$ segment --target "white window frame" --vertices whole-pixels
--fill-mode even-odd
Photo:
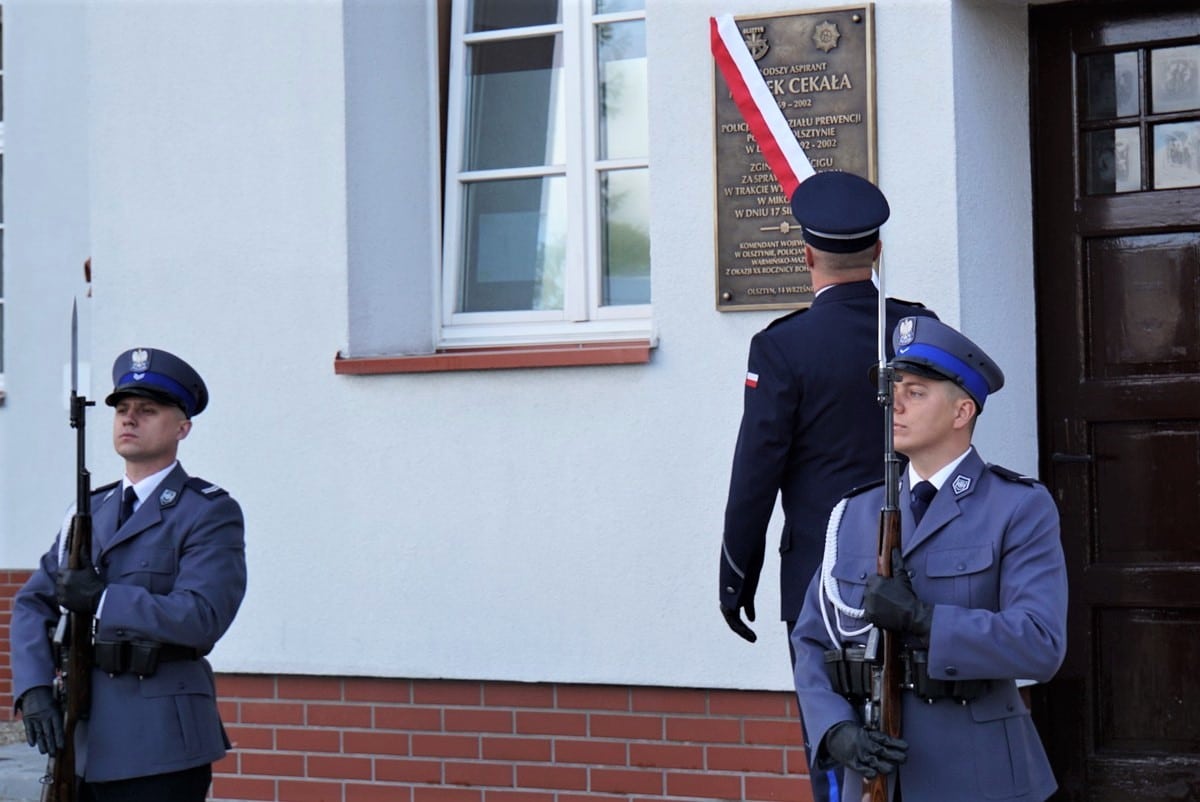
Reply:
[[[598,25],[645,19],[645,11],[591,14],[594,0],[561,0],[562,23],[496,31],[466,33],[468,0],[452,4],[449,96],[446,147],[446,184],[439,345],[444,348],[576,342],[652,340],[652,304],[601,306],[603,276],[599,187],[600,173],[610,170],[636,168],[649,169],[649,158],[606,160],[596,159],[598,120],[596,101],[598,69],[595,31]],[[457,313],[461,275],[464,185],[476,180],[550,176],[565,175],[568,194],[568,225],[563,310]],[[471,44],[559,34],[563,50],[561,79],[565,84],[566,163],[510,169],[474,172],[461,169],[463,163],[467,79],[465,67],[467,47]]]

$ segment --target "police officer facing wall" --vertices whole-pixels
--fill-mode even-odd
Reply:
[[[107,802],[143,800],[203,801],[211,781],[211,764],[225,755],[229,743],[218,714],[212,669],[204,657],[231,625],[245,593],[244,517],[238,504],[224,489],[186,473],[177,460],[178,448],[209,401],[206,385],[193,367],[167,351],[137,347],[118,356],[113,368],[113,390],[105,402],[114,408],[113,443],[125,466],[124,479],[92,491],[92,565],[80,570],[61,569],[66,526],[15,599],[11,627],[13,686],[30,744],[49,754],[62,747],[62,715],[50,690],[56,669],[47,632],[58,620],[60,608],[95,617],[95,666],[91,679],[91,713],[76,729],[77,771],[83,779],[80,799]]]
[[[989,799],[1039,802],[1055,791],[1055,781],[1029,713],[1017,691],[1016,678],[1049,681],[1064,659],[1067,588],[1057,509],[1045,488],[1031,479],[984,462],[970,443],[976,420],[988,397],[1003,386],[1003,373],[980,347],[936,319],[902,319],[894,334],[896,379],[894,430],[896,449],[910,459],[900,483],[901,547],[892,554],[893,577],[881,578],[875,571],[879,516],[884,497],[882,482],[851,494],[835,508],[825,564],[810,586],[791,640],[796,653],[795,682],[804,720],[817,747],[816,763],[846,767],[843,799],[860,799],[862,778],[887,773],[897,801],[912,802]],[[897,633],[902,643],[901,739],[891,739],[864,726],[863,647],[869,635],[865,623]]]

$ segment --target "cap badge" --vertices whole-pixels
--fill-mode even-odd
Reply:
[[[958,475],[954,480],[952,484],[952,489],[956,495],[960,495],[965,492],[970,488],[972,482],[971,478],[964,475]]]
[[[148,350],[139,348],[135,350],[131,353],[131,370],[134,372],[145,372],[149,366],[150,356]]]
[[[900,346],[906,346],[912,343],[915,337],[915,319],[910,317],[902,319],[899,324],[898,337],[898,342]]]
[[[171,504],[175,499],[177,494],[175,490],[171,489],[165,489],[160,496],[160,506],[166,506]]]

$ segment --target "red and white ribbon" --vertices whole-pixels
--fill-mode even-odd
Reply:
[[[727,14],[710,19],[711,47],[716,62],[730,90],[733,100],[754,136],[767,163],[789,200],[802,181],[812,175],[814,171],[806,155],[792,132],[775,99],[762,77],[732,16]]]

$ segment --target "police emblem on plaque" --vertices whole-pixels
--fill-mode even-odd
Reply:
[[[837,47],[841,35],[835,23],[827,21],[815,25],[813,36],[813,41],[817,49],[827,53]]]

